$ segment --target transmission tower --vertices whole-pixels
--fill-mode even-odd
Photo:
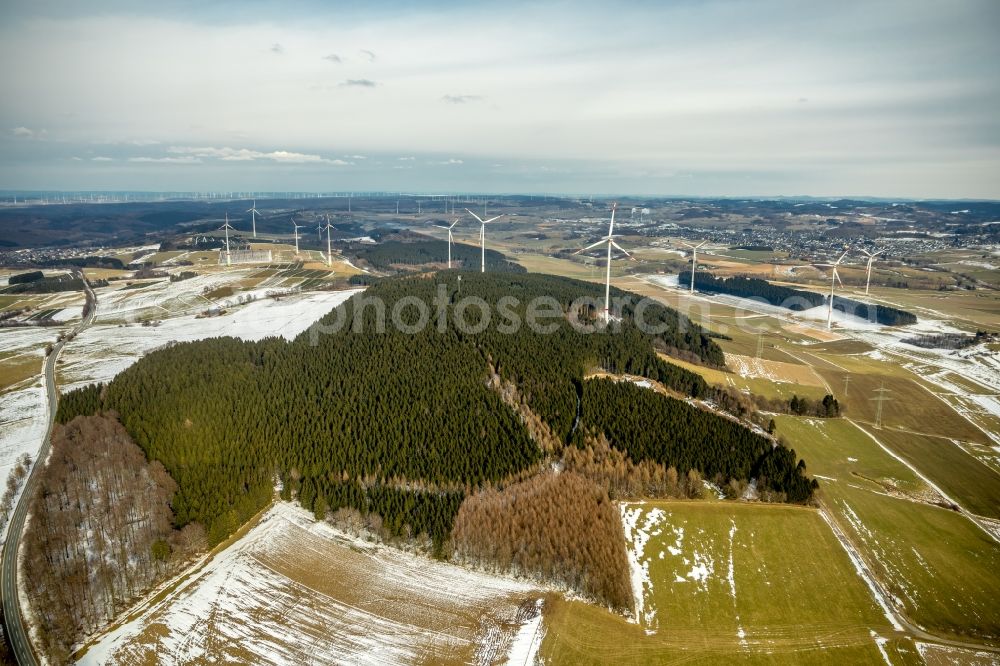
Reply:
[[[875,425],[877,428],[881,428],[882,423],[883,403],[892,400],[885,395],[890,389],[886,389],[883,381],[881,387],[874,390],[879,395],[871,400],[877,401],[877,405],[875,419]]]

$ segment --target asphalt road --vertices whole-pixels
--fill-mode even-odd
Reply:
[[[0,564],[0,597],[2,597],[4,622],[11,650],[18,664],[22,666],[34,666],[38,664],[23,621],[17,591],[17,554],[30,501],[37,478],[36,473],[48,455],[51,432],[58,402],[58,393],[55,380],[56,360],[66,340],[55,343],[45,362],[44,374],[48,400],[49,420],[44,438],[38,450],[18,503],[12,514]],[[75,335],[91,324],[96,308],[96,296],[84,277],[84,284],[94,303],[89,314],[72,330]]]

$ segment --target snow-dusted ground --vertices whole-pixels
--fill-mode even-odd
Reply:
[[[659,523],[666,514],[657,507],[647,511],[643,505],[630,505],[622,504],[620,508],[626,543],[626,549],[637,620],[643,624],[647,634],[656,633],[657,626],[656,609],[653,599],[653,585],[649,570],[652,557],[646,555],[645,550],[651,536],[659,536],[662,532]],[[640,524],[640,520],[645,512],[645,520]]]
[[[48,425],[48,403],[40,372],[32,381],[30,386],[0,394],[0,483],[6,484],[7,479],[17,460],[24,453],[30,453],[33,465],[36,461],[37,453]],[[5,523],[0,531],[0,543],[5,542],[7,526]],[[20,494],[20,490],[14,500],[15,506]]]
[[[543,599],[539,598],[535,603],[532,614],[521,626],[514,637],[504,663],[511,666],[522,666],[526,664],[532,664],[536,662],[538,650],[544,637],[544,632],[542,628],[542,621]]]
[[[679,285],[679,275],[675,274],[669,275],[652,275],[648,276],[648,280],[659,286],[669,288],[677,288]]]
[[[224,301],[208,299],[204,294],[249,278],[260,269],[253,268],[205,273],[189,279],[174,282],[164,279],[150,282],[144,286],[125,289],[118,285],[97,289],[98,305],[95,321],[137,321],[142,318],[166,318],[173,314],[198,313],[213,307],[224,306]]]
[[[156,326],[128,325],[93,325],[75,338],[62,352],[60,370],[64,391],[94,382],[106,382],[125,369],[147,352],[172,342],[192,341],[211,337],[232,336],[247,340],[258,340],[271,336],[281,336],[290,340],[359,290],[333,292],[296,293],[279,299],[264,298],[235,308],[220,316],[203,318],[187,315],[165,319]]]
[[[875,360],[890,360],[898,363],[930,386],[930,390],[979,428],[993,445],[994,455],[988,455],[984,462],[1000,469],[1000,352],[990,351],[984,343],[960,350],[920,348],[903,341],[922,334],[963,333],[942,319],[921,319],[918,323],[907,327],[886,328],[876,331],[854,331],[851,336],[875,347],[878,355],[868,354]],[[983,453],[969,450],[972,454],[982,458]]]
[[[882,328],[880,324],[863,318],[848,314],[841,310],[834,307],[831,318],[833,325],[841,329],[856,330],[878,330]],[[817,321],[825,323],[830,315],[829,310],[827,305],[821,305],[794,313],[796,317],[804,320],[813,321]]]
[[[324,523],[316,523],[309,513],[289,503],[278,502],[246,536],[220,554],[135,619],[109,633],[85,653],[81,664],[130,664],[153,660],[160,664],[179,664],[199,660],[211,663],[238,662],[260,664],[357,664],[422,663],[447,659],[494,664],[508,654],[511,662],[520,664],[533,656],[540,642],[541,605],[534,587],[518,581],[476,572],[352,537]],[[525,603],[536,606],[523,625],[516,619]]]
[[[11,470],[22,453],[29,453],[34,461],[48,422],[48,408],[42,374],[44,358],[44,344],[55,341],[60,331],[58,327],[37,328],[32,327],[0,329],[0,352],[16,355],[20,362],[26,357],[38,366],[36,374],[0,393],[0,484],[5,484]],[[6,524],[0,533],[0,543],[6,536]]]

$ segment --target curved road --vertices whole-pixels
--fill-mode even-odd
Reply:
[[[18,503],[12,514],[0,564],[0,594],[3,606],[3,616],[7,639],[17,663],[22,666],[36,666],[38,663],[22,618],[17,589],[17,555],[30,500],[33,495],[37,469],[43,464],[48,454],[51,432],[58,402],[58,395],[55,379],[55,366],[59,353],[66,342],[65,338],[55,344],[45,361],[44,373],[48,403],[48,425],[44,438],[38,451]],[[92,323],[96,308],[96,296],[81,271],[80,275],[92,305],[88,314],[72,331],[73,336],[79,333]]]

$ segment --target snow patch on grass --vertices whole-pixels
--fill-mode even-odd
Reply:
[[[620,508],[625,536],[631,583],[636,612],[635,621],[643,623],[647,634],[655,634],[658,627],[655,607],[652,602],[653,598],[653,584],[650,576],[649,569],[653,556],[646,556],[645,551],[651,536],[659,536],[662,532],[662,528],[656,529],[666,518],[665,512],[657,507],[647,511],[642,505],[632,506],[622,504]],[[639,521],[645,511],[645,519],[640,526]]]
[[[544,631],[541,630],[543,599],[539,598],[535,603],[534,612],[520,627],[512,642],[505,664],[520,666],[526,664],[536,664],[538,650],[544,637]]]

